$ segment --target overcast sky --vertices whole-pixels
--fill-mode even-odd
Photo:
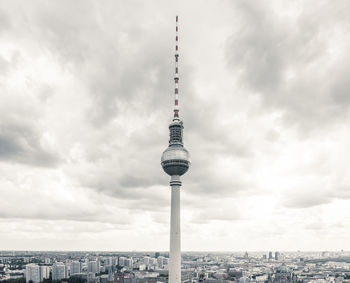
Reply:
[[[168,125],[171,120],[173,99],[174,43],[175,15],[179,14],[180,46],[180,116],[183,120],[185,145],[191,154],[192,166],[183,179],[182,196],[182,250],[349,250],[350,220],[349,124],[350,94],[350,1],[342,1],[151,1],[8,1],[0,1],[0,249],[45,250],[169,250],[170,197],[169,178],[161,169],[159,157],[168,144]]]

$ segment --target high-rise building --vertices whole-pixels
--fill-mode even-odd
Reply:
[[[99,266],[97,261],[89,261],[88,263],[87,272],[90,273],[99,273]]]
[[[269,253],[269,257],[267,258],[272,259],[273,258],[271,250]]]
[[[114,274],[112,270],[111,265],[108,272],[108,276],[107,281],[110,282],[114,282]]]
[[[275,259],[276,261],[279,260],[280,253],[277,251],[275,253]]]
[[[183,123],[179,117],[179,102],[178,98],[179,92],[178,84],[179,80],[178,69],[178,60],[179,56],[178,49],[178,16],[176,16],[176,35],[175,58],[175,74],[174,78],[175,82],[175,94],[174,113],[172,122],[169,126],[170,134],[169,146],[163,153],[161,159],[161,165],[166,173],[171,176],[170,184],[171,188],[171,197],[170,242],[169,265],[169,283],[181,283],[181,243],[180,220],[180,189],[182,184],[180,177],[181,176],[186,173],[190,165],[190,159],[189,152],[184,148],[183,141]]]
[[[52,269],[48,266],[40,266],[40,279],[41,283],[44,279],[48,279],[50,276],[50,269]]]
[[[82,272],[81,263],[78,261],[72,261],[70,264],[70,274],[71,276],[75,274],[78,274]]]
[[[150,265],[156,265],[157,263],[157,258],[152,258],[148,259],[150,260]]]
[[[87,282],[95,282],[96,280],[96,274],[92,272],[88,272],[87,275]]]
[[[100,267],[102,267],[101,258],[98,258],[97,261],[97,268],[98,272],[96,273],[100,273],[103,268]]]
[[[133,259],[131,258],[126,258],[124,262],[125,262],[125,267],[126,267],[131,270],[133,269]]]
[[[64,263],[61,262],[57,262],[53,264],[52,269],[52,280],[59,280],[63,279],[67,277],[66,272],[66,267]]]
[[[71,261],[67,259],[65,262],[65,270],[66,278],[69,278],[70,276],[70,263]]]
[[[119,257],[119,261],[118,262],[119,266],[125,266],[125,261],[126,257]]]
[[[41,281],[40,274],[40,266],[36,264],[32,263],[26,265],[26,271],[25,273],[26,283],[28,283],[29,281],[33,281],[34,283],[38,283]]]
[[[159,268],[163,268],[164,264],[164,257],[163,256],[159,256],[157,259],[157,264]]]
[[[111,257],[106,257],[104,261],[105,264],[104,264],[106,267],[111,266],[113,266],[113,258]]]
[[[146,256],[144,257],[143,257],[142,261],[147,267],[150,263],[150,257]]]
[[[25,263],[29,263],[30,261],[30,257],[24,257],[23,260]]]
[[[169,259],[168,258],[164,258],[163,261],[163,268],[167,267],[169,263]]]

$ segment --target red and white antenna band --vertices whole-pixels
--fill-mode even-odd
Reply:
[[[178,67],[178,56],[179,58],[178,49],[178,16],[176,16],[176,36],[175,55],[175,75],[174,79],[175,83],[175,99],[174,114],[174,118],[178,118],[179,116],[179,110],[178,99],[179,89],[178,84],[179,80]]]

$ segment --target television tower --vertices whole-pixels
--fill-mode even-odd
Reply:
[[[161,165],[166,173],[171,176],[170,182],[171,190],[171,207],[170,230],[170,242],[169,265],[169,283],[181,283],[181,243],[180,220],[180,193],[181,181],[180,176],[186,173],[190,165],[190,159],[189,152],[183,147],[183,124],[179,117],[179,105],[178,101],[179,90],[178,85],[179,81],[178,68],[178,60],[179,56],[178,51],[178,16],[176,16],[176,34],[175,57],[175,75],[174,79],[175,83],[175,93],[174,114],[172,122],[169,126],[170,134],[169,146],[163,153],[161,159]]]

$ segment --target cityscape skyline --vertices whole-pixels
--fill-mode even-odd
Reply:
[[[191,173],[182,176],[186,187],[182,192],[182,250],[187,251],[350,251],[350,176],[347,164],[350,114],[349,83],[348,78],[350,58],[349,51],[350,5],[348,1],[293,1],[289,2],[271,1],[177,1],[107,1],[103,4],[95,1],[14,1],[0,2],[0,250],[168,251],[169,247],[170,199],[168,179],[159,165],[159,156],[168,141],[167,130],[173,97],[173,20],[178,13],[181,20],[181,117],[186,123],[186,146],[193,160]]]
[[[72,252],[6,252],[0,251],[0,280],[5,283],[62,283],[66,282],[93,283],[158,283],[171,281],[171,271],[169,254],[160,252],[150,253],[137,252],[121,253],[106,252],[102,253]],[[348,283],[350,279],[350,253],[342,251],[333,253],[329,252],[305,253],[297,252],[291,253],[273,252],[264,253],[193,253],[186,253],[182,254],[181,275],[181,282],[188,283],[198,283],[202,282],[213,283],[285,283],[289,282],[302,283]]]

